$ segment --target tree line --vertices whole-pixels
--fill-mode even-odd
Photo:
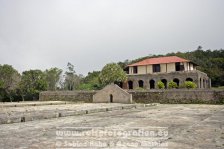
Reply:
[[[0,101],[6,102],[13,101],[39,100],[39,93],[42,91],[71,90],[69,91],[76,90],[97,90],[102,88],[106,85],[113,82],[121,82],[126,80],[126,74],[118,64],[114,63],[108,64],[100,71],[95,71],[91,72],[85,77],[82,75],[77,75],[74,69],[74,65],[67,63],[67,69],[64,74],[61,69],[55,67],[55,68],[46,69],[45,71],[37,70],[31,70],[25,71],[21,74],[15,69],[10,65],[5,64],[0,66]]]
[[[21,74],[14,68],[10,65],[4,64],[5,65],[0,65],[0,101],[15,101],[36,100],[39,98],[39,94],[41,91],[45,91],[47,90],[51,91],[60,90],[73,90],[83,77],[81,75],[77,75],[75,72],[74,67],[71,63],[67,63],[67,70],[63,75],[63,71],[60,69],[55,67],[55,68],[46,69],[45,71],[37,70],[31,70],[25,71]]]

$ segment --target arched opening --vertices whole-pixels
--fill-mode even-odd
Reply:
[[[186,81],[190,81],[193,82],[193,79],[191,78],[186,78]]]
[[[150,82],[150,89],[155,89],[155,81],[154,80],[150,80],[149,84]]]
[[[175,78],[174,80],[173,78],[173,82],[175,82],[179,88],[179,79]]]
[[[206,88],[205,78],[204,80],[203,78],[203,88]]]
[[[128,89],[133,89],[133,81],[128,81]]]
[[[143,88],[144,86],[144,82],[141,80],[139,80],[138,83],[140,88]]]
[[[202,81],[200,77],[199,88],[202,88]]]
[[[113,103],[113,96],[114,95],[110,94],[110,103]]]
[[[166,89],[167,87],[167,80],[165,79],[160,80],[164,83],[165,87]]]

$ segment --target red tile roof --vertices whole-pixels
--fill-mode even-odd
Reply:
[[[160,64],[168,63],[183,62],[189,62],[191,61],[175,56],[169,56],[165,57],[160,57],[154,58],[150,58],[140,61],[139,62],[128,65],[129,66],[141,66],[145,65]]]

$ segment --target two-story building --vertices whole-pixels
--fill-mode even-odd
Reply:
[[[168,57],[164,57],[150,58],[128,65],[126,69],[124,70],[127,72],[128,80],[127,82],[123,84],[123,88],[130,89],[135,89],[139,87],[147,89],[156,89],[158,85],[156,85],[158,81],[162,81],[165,85],[166,89],[169,81],[173,81],[177,83],[178,86],[186,81],[192,81],[196,83],[198,88],[210,88],[211,86],[211,81],[207,75],[207,74],[196,69],[198,65],[191,61],[175,56],[166,56]]]

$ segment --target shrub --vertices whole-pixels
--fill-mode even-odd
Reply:
[[[158,81],[157,83],[157,87],[160,89],[164,89],[165,87],[164,83],[162,81]]]
[[[168,88],[177,88],[178,86],[176,82],[172,81],[171,80],[168,84]]]
[[[145,89],[141,87],[138,87],[134,90],[140,91],[144,91]]]
[[[183,85],[185,87],[183,88],[192,89],[197,87],[196,83],[195,83],[191,81],[185,81]]]

